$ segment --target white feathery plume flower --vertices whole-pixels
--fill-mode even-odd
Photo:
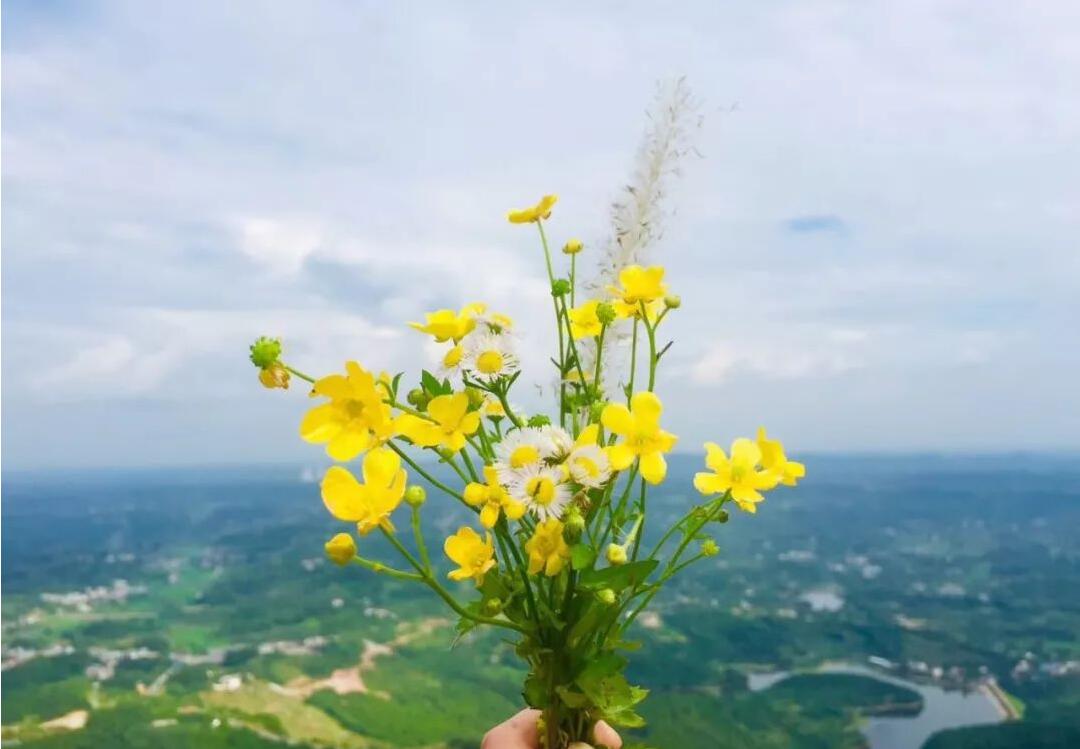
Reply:
[[[572,497],[570,487],[563,481],[564,473],[560,468],[533,464],[521,471],[509,488],[511,497],[522,503],[541,520],[546,520],[551,518],[560,519]]]

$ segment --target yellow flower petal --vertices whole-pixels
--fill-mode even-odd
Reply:
[[[665,478],[667,468],[665,460],[663,456],[660,452],[651,452],[641,456],[640,467],[640,472],[645,481],[651,484],[659,484]]]
[[[606,429],[618,435],[626,435],[633,431],[634,425],[634,420],[629,410],[623,404],[611,404],[606,406],[601,415],[601,422]]]
[[[330,513],[337,519],[350,522],[355,522],[364,518],[367,513],[364,503],[364,489],[349,471],[338,466],[332,466],[326,473],[321,485],[321,494],[325,505]]]

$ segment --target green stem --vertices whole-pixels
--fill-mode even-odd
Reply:
[[[282,362],[282,366],[290,373],[310,383],[314,384],[316,380],[310,376],[299,371],[295,369],[288,365],[283,364]]]
[[[351,562],[379,574],[385,574],[396,579],[402,580],[417,581],[423,580],[421,575],[391,568],[382,563],[366,559],[355,555]]]
[[[429,575],[431,571],[431,565],[428,552],[422,531],[420,521],[420,506],[415,504],[412,508],[412,516],[411,521],[414,536],[420,556],[425,570]]]
[[[633,323],[632,344],[629,384],[627,394],[627,404],[629,407],[634,390],[634,386],[636,370],[636,359],[638,339],[638,327],[639,321],[636,316]]]
[[[512,629],[526,635],[529,633],[525,628],[505,619],[495,619],[474,614],[465,609],[432,575],[424,570],[416,559],[400,542],[392,533],[382,529],[384,535],[390,542],[420,574],[421,579],[441,597],[448,606],[461,616],[476,622]]]
[[[647,311],[645,303],[640,302],[643,323],[647,333],[650,353],[648,391],[653,392],[655,385],[655,380],[658,361],[656,354],[656,347],[655,326],[649,323],[647,317]]]
[[[565,356],[565,348],[564,333],[560,315],[558,298],[552,297],[558,333],[559,353],[559,364],[560,370],[559,374],[560,410],[560,425],[565,428],[566,403],[564,378]],[[548,242],[542,221],[538,220],[536,224],[538,228],[544,252],[545,261],[550,284],[554,287],[555,279]]]
[[[415,471],[423,478],[431,484],[450,496],[457,499],[467,506],[471,506],[465,501],[464,496],[460,493],[455,491],[434,477],[424,469],[405,452],[401,448],[391,441],[386,444],[393,450]]]

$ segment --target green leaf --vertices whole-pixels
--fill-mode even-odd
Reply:
[[[421,380],[422,388],[428,393],[433,396],[450,394],[453,391],[448,380],[441,381],[427,370],[423,370],[421,374]]]
[[[548,705],[548,693],[543,681],[534,675],[530,675],[525,682],[522,694],[525,701],[531,708],[544,709]]]
[[[405,372],[398,372],[393,378],[391,384],[391,392],[394,398],[396,399],[399,388],[399,384]]]
[[[613,566],[598,570],[587,570],[581,574],[578,584],[583,588],[592,589],[610,588],[618,592],[628,587],[636,585],[648,578],[658,564],[658,560],[648,559],[617,566]]]
[[[597,554],[596,549],[587,544],[580,543],[571,548],[571,565],[573,569],[578,571],[590,568],[595,561]]]
[[[562,702],[572,708],[582,708],[590,705],[590,700],[585,694],[571,690],[564,686],[560,686],[555,689]]]

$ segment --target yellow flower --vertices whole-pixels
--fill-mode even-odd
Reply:
[[[570,549],[563,537],[563,525],[557,518],[551,518],[542,522],[537,526],[533,536],[525,543],[525,551],[529,554],[528,574],[537,574],[542,571],[548,576],[555,576],[562,570],[570,557]]]
[[[476,327],[477,317],[483,313],[486,308],[483,304],[476,303],[464,306],[459,312],[449,309],[442,309],[435,312],[425,314],[426,323],[410,322],[410,327],[422,332],[433,336],[438,343],[452,340],[455,344],[459,342]]]
[[[498,419],[506,417],[506,411],[501,401],[496,396],[488,395],[485,399],[484,403],[481,409],[484,415],[492,419]]]
[[[490,533],[486,533],[486,538],[482,539],[476,531],[468,527],[461,527],[456,534],[447,538],[444,544],[445,554],[460,567],[447,573],[449,578],[456,581],[461,581],[473,578],[480,585],[485,575],[495,565],[493,541]]]
[[[574,238],[567,241],[562,249],[563,254],[574,255],[580,253],[583,249],[583,243],[580,239]]]
[[[357,548],[355,541],[351,535],[346,533],[339,533],[334,536],[326,543],[324,547],[326,555],[336,564],[343,566],[347,564],[353,559],[356,554]]]
[[[593,299],[568,310],[571,335],[576,340],[588,337],[594,337],[599,335],[603,327],[597,315],[597,308],[600,302]]]
[[[761,464],[764,469],[781,483],[787,486],[795,486],[798,479],[804,478],[806,471],[804,464],[787,460],[782,443],[777,440],[767,439],[765,427],[760,427],[757,434],[757,444],[761,452]]]
[[[652,392],[638,392],[632,397],[630,410],[620,404],[609,404],[601,414],[602,425],[610,431],[623,437],[623,441],[611,447],[608,454],[613,470],[625,470],[636,457],[640,458],[640,471],[643,478],[651,484],[658,484],[665,478],[667,467],[662,454],[671,451],[678,438],[662,429],[658,423],[663,409],[659,398]]]
[[[339,520],[357,523],[359,532],[365,535],[378,527],[392,532],[394,528],[388,517],[402,501],[406,488],[407,473],[401,468],[400,456],[389,448],[379,448],[369,452],[363,460],[362,471],[364,483],[360,484],[349,471],[339,466],[332,466],[327,472],[321,484],[321,491],[324,504],[332,515]]]
[[[279,388],[282,389],[288,389],[290,380],[290,374],[286,368],[279,362],[275,362],[260,370],[259,375],[259,380],[262,385],[269,389]]]
[[[442,446],[454,452],[460,451],[466,443],[466,436],[471,435],[477,431],[480,421],[480,414],[475,411],[468,411],[469,401],[468,395],[464,393],[437,396],[428,403],[427,412],[430,419],[426,419],[410,414],[405,414],[399,417],[397,424],[398,431],[418,445],[424,447]]]
[[[543,196],[537,204],[528,208],[517,210],[512,210],[508,212],[507,217],[511,223],[520,224],[534,222],[550,217],[552,207],[558,201],[558,196],[553,194]]]
[[[480,522],[487,529],[493,528],[498,521],[500,514],[504,511],[508,520],[519,520],[524,514],[526,509],[524,505],[512,499],[501,485],[495,468],[491,466],[485,466],[483,470],[486,483],[469,483],[466,487],[463,494],[465,501],[473,507],[482,507],[480,514]]]
[[[326,452],[336,461],[349,461],[370,447],[380,445],[392,436],[394,424],[390,407],[385,401],[387,387],[355,362],[346,362],[346,375],[334,374],[315,381],[311,396],[323,396],[331,400],[310,410],[300,424],[300,436],[310,443],[327,443]]]
[[[647,268],[632,264],[623,269],[619,275],[620,286],[611,286],[607,288],[614,298],[612,303],[617,315],[621,318],[640,316],[642,303],[646,304],[646,313],[651,321],[658,313],[662,303],[662,299],[666,294],[666,286],[663,281],[665,271],[662,266],[654,266]]]
[[[694,486],[701,493],[708,496],[730,491],[732,498],[742,510],[752,513],[756,512],[756,503],[764,499],[759,490],[767,490],[776,486],[777,478],[758,468],[763,454],[754,441],[740,437],[732,443],[730,460],[721,447],[711,442],[705,444],[707,466],[712,472],[698,472],[694,478]]]

